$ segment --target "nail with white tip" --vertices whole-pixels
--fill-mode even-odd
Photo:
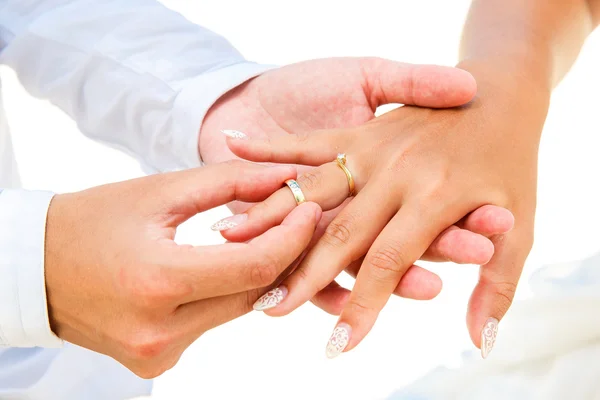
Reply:
[[[348,345],[351,334],[351,328],[348,324],[340,323],[335,328],[333,332],[328,341],[326,348],[326,356],[331,359],[336,357],[341,354]]]
[[[492,350],[495,343],[498,332],[498,327],[499,321],[494,318],[489,318],[486,322],[481,332],[481,352],[482,358],[486,359]]]
[[[238,226],[245,222],[248,218],[248,214],[238,214],[220,220],[213,224],[210,228],[214,231],[222,231],[230,229]]]
[[[246,139],[247,137],[247,135],[242,132],[235,130],[221,130],[221,132],[225,135],[230,138],[237,139]]]
[[[287,288],[284,286],[280,286],[269,291],[262,296],[254,303],[253,308],[256,311],[264,311],[275,307],[281,303],[287,294]]]

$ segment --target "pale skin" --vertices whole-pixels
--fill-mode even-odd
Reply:
[[[257,162],[289,163],[319,166],[310,172],[307,198],[321,204],[325,211],[338,206],[348,194],[345,176],[332,161],[340,150],[347,154],[349,167],[355,177],[358,193],[335,218],[295,271],[280,284],[288,294],[279,305],[265,312],[277,316],[288,314],[324,288],[351,262],[363,260],[355,286],[341,313],[338,326],[349,327],[350,335],[345,351],[351,350],[366,336],[386,302],[406,273],[448,227],[484,205],[508,208],[515,215],[515,226],[510,232],[492,237],[495,248],[494,257],[480,268],[480,280],[474,290],[468,307],[467,324],[473,343],[480,347],[482,330],[490,318],[500,321],[511,305],[524,263],[532,245],[535,208],[538,147],[552,89],[572,65],[586,37],[599,22],[600,1],[497,1],[481,0],[474,2],[464,30],[459,67],[472,73],[478,84],[478,95],[469,105],[458,109],[436,110],[406,107],[393,111],[362,126],[320,130],[312,134],[244,140],[227,139],[231,150],[240,157]],[[266,218],[250,211],[247,223],[226,232],[226,237],[239,239],[259,233],[283,217],[293,206],[289,190],[285,187],[266,200],[272,211]]]
[[[70,342],[112,357],[143,378],[156,377],[173,366],[186,348],[206,331],[247,313],[260,295],[286,277],[314,238],[321,216],[321,208],[313,202],[294,209],[282,223],[246,243],[229,243],[219,246],[179,246],[173,240],[178,225],[198,213],[236,200],[240,204],[260,202],[279,189],[285,180],[298,176],[294,165],[269,168],[232,160],[182,172],[163,174],[99,187],[80,192],[55,196],[49,208],[46,233],[45,266],[48,307],[52,330],[60,337]],[[382,101],[376,85],[366,92],[362,82],[379,79],[378,71],[355,68],[356,63],[333,60],[328,68],[310,70],[320,72],[324,91],[319,95],[308,85],[304,91],[293,90],[304,98],[304,108],[299,111],[299,101],[281,102],[277,95],[288,96],[284,81],[290,89],[299,87],[299,80],[315,80],[315,76],[296,74],[293,66],[273,71],[232,92],[215,104],[203,124],[200,147],[204,160],[210,163],[233,158],[219,130],[229,123],[242,121],[252,128],[266,122],[263,95],[273,100],[282,114],[270,121],[279,124],[288,124],[295,133],[300,123],[310,122],[325,127],[358,125],[372,117],[374,102]],[[432,246],[429,257],[462,261],[492,257],[493,247],[488,237],[511,230],[513,219],[507,210],[484,208],[472,214],[462,227],[440,236],[440,241]],[[408,70],[395,63],[396,72],[412,72],[389,81],[417,88],[414,102],[424,106],[449,107],[469,101],[474,91],[473,80],[468,73],[450,68],[414,67]],[[435,275],[415,267],[395,288],[397,294],[414,298],[431,298],[439,292],[441,284]],[[315,301],[329,312],[338,313],[347,300],[347,292],[332,286]],[[337,99],[337,107],[317,115],[313,110]],[[341,70],[349,73],[335,84],[331,76],[340,76]],[[358,83],[345,92],[351,77]],[[255,97],[256,90],[266,94]]]
[[[230,243],[214,246],[176,245],[174,238],[177,226],[198,213],[234,200],[257,201],[265,198],[296,172],[292,167],[263,167],[235,161],[217,165],[180,172],[163,174],[97,187],[78,193],[58,195],[53,199],[48,215],[46,245],[46,280],[51,326],[54,332],[64,340],[113,357],[139,376],[146,378],[155,377],[175,365],[184,350],[206,331],[248,312],[252,304],[303,251],[310,241],[321,215],[320,207],[314,203],[307,203],[290,214],[282,225],[247,243]]]
[[[373,119],[377,106],[389,103],[401,103],[440,108],[460,105],[470,100],[475,92],[475,86],[469,75],[459,70],[443,67],[413,65],[375,58],[340,58],[308,61],[270,71],[241,86],[222,98],[209,113],[203,124],[199,142],[202,158],[207,164],[235,158],[227,147],[221,129],[233,127],[243,131],[253,138],[284,138],[294,134],[308,137],[316,130],[323,129],[356,127]],[[505,233],[512,228],[513,218],[511,213],[501,208],[488,206],[477,210],[467,219],[443,232],[422,257],[428,260],[480,264],[487,262],[493,254],[493,245],[489,238]],[[412,266],[396,288],[395,294],[412,299],[431,299],[441,291],[442,283],[438,276],[417,266]],[[333,281],[315,295],[312,301],[327,312],[338,315],[349,298],[349,292]],[[269,223],[278,223],[284,215],[266,205],[251,209],[248,213],[269,216]],[[224,233],[226,238],[232,240],[245,240],[253,235],[251,224],[242,230],[233,229]],[[326,212],[314,238],[313,243],[324,233],[327,225],[340,211],[342,207]],[[343,181],[337,180],[336,184],[341,188],[334,197],[320,199],[330,210],[332,202],[339,205],[344,198]],[[235,213],[242,213],[249,208],[248,204],[235,203],[230,206]],[[357,261],[347,266],[347,272],[355,277],[361,264]],[[299,179],[309,185],[312,176],[309,172]],[[305,166],[298,169],[300,173],[311,169]],[[295,205],[288,202],[288,211]]]
[[[202,128],[200,151],[208,163],[231,159],[219,129],[234,128],[247,131],[284,148],[297,137],[289,135],[328,129],[347,134],[330,137],[344,146],[361,192],[357,198],[325,220],[351,214],[368,184],[377,190],[375,177],[386,178],[386,167],[406,168],[395,190],[404,193],[393,207],[381,207],[399,221],[415,222],[416,236],[407,235],[403,223],[371,232],[371,256],[364,261],[352,296],[330,284],[336,272],[346,267],[336,252],[327,252],[329,282],[316,281],[311,273],[305,276],[315,288],[328,288],[323,291],[302,289],[301,295],[291,295],[271,315],[282,315],[316,295],[315,302],[332,313],[343,311],[339,321],[355,325],[347,351],[362,340],[391,292],[409,297],[430,298],[439,292],[440,281],[426,271],[411,266],[420,255],[463,262],[479,258],[492,259],[481,271],[481,279],[473,294],[468,313],[468,327],[473,341],[478,347],[481,327],[489,315],[501,319],[509,305],[532,240],[537,146],[551,89],[571,66],[585,38],[599,22],[599,1],[475,0],[465,29],[460,66],[475,76],[479,87],[478,98],[465,109],[432,111],[413,108],[401,109],[369,124],[376,106],[387,101],[404,102],[389,96],[383,86],[363,84],[376,82],[381,72],[343,67],[342,81],[359,83],[345,86],[333,79],[340,76],[340,65],[322,69],[304,68],[304,72],[322,71],[320,81],[310,74],[310,82],[320,83],[321,97],[306,94],[316,92],[300,74],[269,73],[233,92],[213,107]],[[54,197],[49,211],[46,240],[46,280],[52,328],[62,338],[113,357],[142,377],[155,377],[174,365],[186,347],[209,329],[247,313],[254,302],[308,246],[320,217],[320,207],[313,203],[302,205],[285,217],[286,221],[247,244],[228,243],[220,247],[179,247],[172,241],[177,225],[198,212],[235,200],[258,202],[280,187],[283,180],[296,175],[296,169],[257,169],[253,166],[232,163],[172,174],[159,175]],[[433,107],[457,106],[470,100],[474,92],[436,92],[440,98],[423,97],[417,105]],[[400,243],[403,262],[374,256],[391,243]],[[384,156],[378,165],[372,165],[360,155],[371,146],[378,146]],[[229,142],[237,153],[248,158],[265,159],[240,142]],[[363,130],[398,147],[380,145],[358,135]],[[486,203],[506,207],[515,213],[517,223],[512,231],[512,215],[501,208],[478,208]],[[404,79],[406,86],[427,89],[417,93],[431,93],[432,86]],[[482,148],[488,149],[500,166],[477,157]],[[324,151],[331,161],[338,149],[321,145],[315,150]],[[231,279],[222,266],[230,268],[245,279]],[[398,149],[405,149],[408,162],[398,162]],[[295,152],[287,162],[298,163],[305,155]],[[304,135],[306,150],[313,151],[311,135]],[[300,268],[304,272],[316,256],[311,254]],[[289,212],[289,198],[276,210]],[[307,92],[285,90],[287,81],[290,88],[307,87]],[[414,129],[403,129],[407,123],[423,121]],[[458,156],[443,152],[444,148],[459,149]],[[395,130],[408,131],[408,135],[389,136]],[[433,185],[417,188],[420,178]],[[434,128],[442,124],[446,128],[439,136]],[[471,191],[470,179],[482,184]],[[432,207],[417,207],[422,198]],[[360,265],[354,263],[349,271],[356,274]],[[288,95],[298,95],[290,102],[281,101]],[[433,153],[439,162],[426,164]],[[316,185],[311,196],[326,188]],[[331,185],[343,182],[337,174]],[[261,184],[247,186],[249,178]],[[229,264],[231,257],[239,257],[239,262]],[[458,201],[448,206],[447,196]],[[445,230],[458,220],[458,228]],[[383,241],[391,232],[394,241]],[[353,141],[367,145],[351,147]],[[313,254],[321,246],[313,243]],[[234,210],[248,209],[239,205]]]

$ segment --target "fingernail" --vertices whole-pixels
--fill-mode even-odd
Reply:
[[[283,301],[288,292],[286,286],[280,286],[269,291],[258,299],[253,306],[254,311],[262,311],[270,309],[275,307]]]
[[[247,137],[247,135],[242,132],[235,130],[221,130],[222,133],[227,136],[234,139],[246,139]]]
[[[245,222],[248,218],[248,214],[238,214],[220,220],[213,224],[210,228],[214,231],[222,231],[227,230],[240,225]]]
[[[494,318],[489,318],[486,322],[481,332],[481,354],[484,359],[489,355],[492,350],[495,343],[498,331],[498,320]]]
[[[347,346],[350,338],[351,332],[351,328],[348,324],[342,323],[337,325],[328,341],[326,348],[326,353],[327,357],[331,359],[336,357],[342,353]]]

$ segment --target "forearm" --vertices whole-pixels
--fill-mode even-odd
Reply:
[[[472,73],[478,82],[478,95],[476,102],[499,109],[504,117],[517,119],[519,124],[528,124],[525,130],[534,145],[538,142],[546,115],[552,90],[573,64],[585,40],[595,27],[599,18],[600,1],[572,0],[568,1],[550,0],[474,0],[465,25],[461,43],[459,67]]]
[[[461,64],[476,64],[485,63],[498,69],[503,69],[515,77],[533,82],[551,90],[568,71],[574,62],[585,40],[597,24],[600,10],[600,1],[573,0],[567,1],[551,0],[474,0],[464,28],[460,54]]]
[[[15,70],[25,88],[35,96],[50,100],[74,119],[83,133],[97,140],[111,144],[138,157],[150,171],[164,171],[193,167],[200,164],[198,152],[198,130],[209,107],[227,91],[269,68],[249,62],[222,37],[190,21],[154,0],[27,0],[0,1],[0,61]]]

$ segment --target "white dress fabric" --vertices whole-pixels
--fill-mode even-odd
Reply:
[[[502,323],[494,350],[486,360],[482,360],[478,352],[464,353],[461,367],[454,369],[441,367],[391,396],[389,400],[552,400],[600,400],[600,253],[582,261],[545,266],[533,274],[530,280],[533,298],[515,303]]]

